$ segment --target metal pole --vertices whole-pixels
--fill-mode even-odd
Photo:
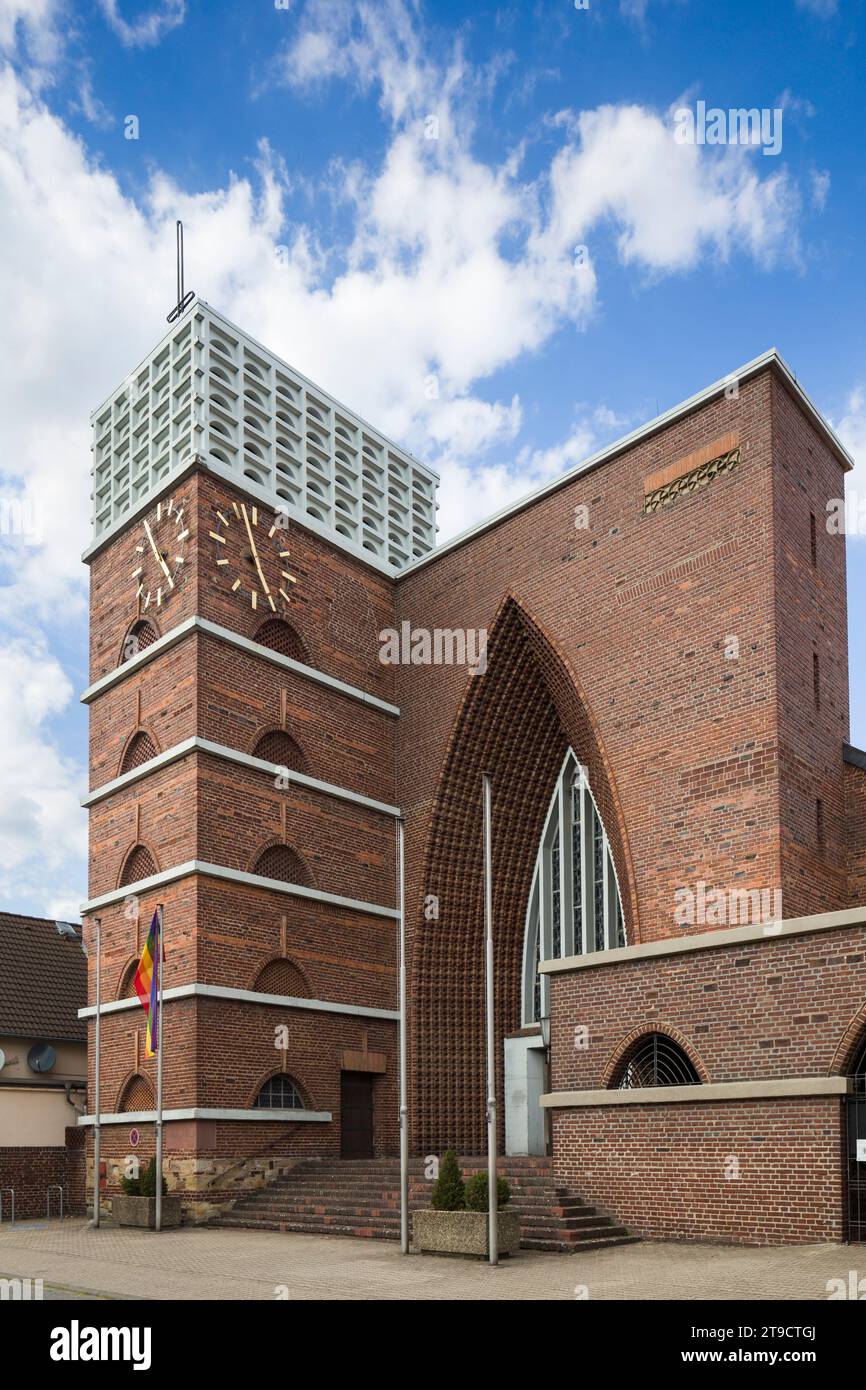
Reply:
[[[494,1009],[494,962],[491,847],[491,777],[486,773],[482,776],[483,788],[484,858],[484,904],[486,943],[485,958],[487,1085],[489,1261],[491,1265],[498,1265],[498,1208],[497,1163],[496,1082]]]
[[[95,1082],[94,1091],[95,1113],[93,1136],[93,1226],[98,1228],[100,1224],[100,1139],[101,1135],[100,1116],[100,1064],[101,1042],[101,918],[94,919],[96,930],[96,1006],[95,1029]]]
[[[163,1124],[162,1120],[163,1098],[163,941],[164,919],[163,905],[159,903],[157,907],[158,919],[158,940],[155,966],[158,970],[157,981],[157,1006],[158,1010],[157,1031],[157,1100],[156,1123],[156,1176],[155,1199],[155,1231],[161,1231],[162,1197],[162,1156]]]
[[[398,945],[399,979],[399,1113],[400,1139],[400,1200],[401,1252],[405,1255],[409,1253],[408,1175],[409,1151],[408,1114],[407,1049],[405,903],[404,850],[404,818],[399,817],[396,825],[397,845],[399,926]]]

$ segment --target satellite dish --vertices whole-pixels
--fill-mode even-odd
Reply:
[[[49,1043],[37,1043],[29,1050],[27,1059],[29,1068],[35,1073],[45,1073],[52,1070],[57,1060],[56,1050]]]

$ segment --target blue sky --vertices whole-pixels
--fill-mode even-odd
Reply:
[[[566,0],[484,6],[404,0],[296,0],[280,9],[270,0],[0,0],[0,283],[8,324],[2,345],[0,499],[31,504],[31,534],[0,534],[0,770],[0,900],[5,908],[73,916],[86,891],[85,820],[76,803],[85,786],[86,572],[77,560],[88,541],[89,413],[161,335],[173,297],[174,217],[187,224],[187,284],[258,338],[440,469],[443,537],[470,524],[775,344],[859,461],[849,486],[866,498],[866,280],[862,267],[866,188],[863,146],[866,7],[862,0],[732,0],[720,7],[693,0]],[[779,154],[732,145],[682,148],[673,138],[674,111],[698,103],[783,111]],[[848,538],[853,741],[866,744],[866,648],[858,615],[866,585],[866,536]],[[435,402],[423,388],[432,373],[439,384]]]

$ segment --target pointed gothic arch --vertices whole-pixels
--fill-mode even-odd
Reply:
[[[489,631],[485,674],[468,676],[464,697],[455,719],[437,786],[423,876],[424,890],[439,898],[438,920],[428,922],[418,911],[412,964],[415,1148],[423,1153],[454,1143],[465,1152],[482,1152],[485,1146],[483,937],[481,775],[488,771],[492,776],[494,917],[496,938],[496,980],[497,1056],[501,1064],[503,1037],[521,1027],[525,919],[536,859],[554,786],[570,747],[585,770],[607,835],[619,886],[627,941],[639,940],[634,874],[615,781],[592,708],[567,657],[517,597],[506,596]],[[442,999],[449,1001],[446,1019]]]

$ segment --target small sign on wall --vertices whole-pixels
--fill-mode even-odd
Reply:
[[[856,1142],[856,1156],[858,1162],[866,1163],[866,1139],[858,1139]]]

